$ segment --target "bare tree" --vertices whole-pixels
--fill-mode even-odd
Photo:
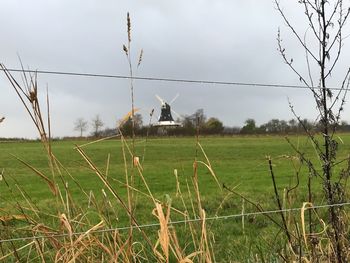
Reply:
[[[334,204],[344,202],[344,189],[346,177],[342,172],[338,177],[335,172],[337,148],[338,144],[334,137],[335,132],[340,120],[340,116],[343,109],[350,81],[349,77],[350,69],[346,71],[344,79],[336,89],[335,94],[328,86],[328,80],[331,76],[340,57],[344,41],[343,31],[350,12],[350,6],[345,7],[344,0],[298,0],[299,4],[303,10],[308,22],[308,28],[304,35],[300,34],[282,9],[279,0],[274,0],[276,7],[287,26],[305,52],[305,58],[306,68],[305,73],[299,70],[293,58],[288,57],[282,41],[280,30],[277,37],[279,51],[284,61],[298,77],[302,83],[308,87],[314,98],[318,112],[318,118],[322,132],[322,139],[320,140],[304,125],[301,118],[290,103],[291,110],[313,143],[318,154],[321,164],[320,168],[293,145],[291,144],[298,154],[301,161],[307,164],[310,173],[308,186],[309,192],[309,203],[313,202],[312,180],[321,180],[324,191],[324,197],[329,207],[329,227],[327,227],[327,234],[333,250],[329,250],[328,261],[335,262],[348,262],[349,248],[343,223],[343,213],[340,206],[335,208]],[[310,237],[314,232],[310,211],[309,216],[309,225]],[[313,252],[309,259],[314,262],[319,260]]]
[[[93,134],[96,138],[97,137],[100,135],[100,127],[101,129],[104,125],[104,124],[101,119],[99,115],[97,115],[92,119],[91,124],[91,125],[93,129]]]
[[[74,129],[75,131],[79,131],[80,133],[80,137],[82,137],[84,132],[87,130],[88,126],[88,122],[82,118],[79,118],[75,121],[74,126],[75,124]]]

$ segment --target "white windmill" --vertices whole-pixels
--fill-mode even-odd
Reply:
[[[175,122],[172,116],[171,112],[173,112],[177,115],[179,116],[175,111],[171,110],[171,104],[176,100],[179,95],[178,93],[171,101],[172,102],[168,103],[159,96],[157,95],[155,95],[158,100],[160,101],[161,105],[161,112],[160,116],[158,120],[159,121],[152,125],[158,127],[177,127],[181,126],[181,123]]]

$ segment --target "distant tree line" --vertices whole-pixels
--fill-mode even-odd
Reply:
[[[232,127],[224,126],[222,121],[214,117],[207,118],[203,109],[198,109],[193,114],[185,116],[176,120],[177,122],[181,123],[181,127],[168,128],[156,127],[149,124],[145,125],[141,114],[136,113],[134,116],[134,125],[135,135],[140,136],[156,136],[162,134],[166,134],[172,136],[192,136],[196,134],[198,130],[201,135],[223,135],[246,134],[293,134],[304,133],[305,128],[312,132],[316,132],[320,131],[320,126],[318,122],[313,122],[309,120],[305,119],[299,121],[295,119],[287,120],[272,119],[269,121],[258,126],[253,118],[248,118],[242,127]],[[98,114],[91,121],[90,123],[82,118],[76,119],[74,130],[78,132],[81,138],[87,132],[89,125],[91,129],[89,137],[103,137],[112,136],[118,134],[119,132],[116,127],[112,128],[103,128],[104,124]],[[124,136],[132,136],[132,119],[130,116],[119,128]],[[337,131],[350,131],[350,126],[347,122],[343,121],[337,127]]]
[[[281,134],[300,133],[304,133],[306,129],[311,132],[320,132],[322,127],[320,122],[313,122],[307,119],[298,120],[294,119],[288,120],[288,121],[276,119],[272,119],[266,123],[259,126],[257,126],[254,119],[247,119],[244,124],[244,125],[240,130],[239,134]],[[337,125],[337,130],[340,131],[346,132],[350,131],[350,125],[345,121],[343,121]]]

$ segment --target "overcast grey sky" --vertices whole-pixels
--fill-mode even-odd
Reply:
[[[138,50],[144,49],[143,63],[135,75],[152,77],[264,83],[300,84],[299,80],[283,62],[277,51],[277,31],[279,26],[288,54],[292,57],[301,73],[306,71],[304,51],[300,48],[276,10],[272,0],[151,0],[147,1],[113,0],[0,0],[0,61],[10,68],[19,68],[18,53],[21,57],[25,66],[33,69],[128,75],[128,64],[121,46],[127,42],[126,15],[130,11],[132,22],[132,50],[136,66]],[[155,93],[169,101],[179,92],[179,97],[172,106],[181,115],[191,115],[196,109],[203,108],[208,117],[218,117],[228,126],[242,126],[246,118],[254,118],[260,124],[274,118],[289,119],[293,117],[288,105],[288,97],[295,106],[296,111],[303,117],[312,119],[316,117],[315,106],[308,90],[304,90],[194,84],[141,81],[135,81],[135,105],[140,108],[146,123],[148,114],[153,107],[159,113],[159,105]],[[98,113],[107,127],[114,127],[116,122],[130,110],[130,90],[127,80],[61,76],[39,75],[39,94],[45,95],[46,84],[49,88],[53,136],[78,135],[74,130],[74,121],[81,116],[89,121]],[[7,117],[0,127],[0,137],[37,137],[35,129],[14,91],[1,72],[0,77],[0,115]],[[281,5],[296,28],[303,36],[307,28],[302,9],[295,1],[282,0]],[[347,68],[350,55],[349,42],[345,42],[343,56],[331,81],[331,85],[338,85]],[[343,119],[350,122],[350,110],[346,110]]]

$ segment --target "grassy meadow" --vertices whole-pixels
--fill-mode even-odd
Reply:
[[[195,138],[178,138],[172,137],[137,139],[135,143],[135,154],[138,158],[144,179],[147,183],[148,190],[142,178],[131,166],[131,160],[127,147],[132,147],[130,139],[124,146],[119,138],[98,142],[81,147],[114,189],[126,202],[127,196],[125,173],[135,173],[134,192],[136,201],[135,216],[139,225],[157,223],[157,219],[152,213],[154,206],[152,197],[163,203],[171,203],[173,208],[183,211],[186,206],[189,219],[199,217],[194,204],[199,201],[193,192],[194,161],[197,160],[198,185],[201,205],[205,212],[206,218],[243,213],[256,212],[257,208],[237,195],[222,188],[223,184],[267,210],[278,209],[268,163],[267,156],[271,156],[276,182],[284,207],[301,207],[303,202],[307,201],[307,186],[308,170],[300,162],[295,151],[283,136],[250,136],[218,137],[199,137],[199,147]],[[0,238],[28,236],[25,220],[18,218],[11,219],[10,215],[31,214],[34,219],[37,210],[42,220],[48,219],[45,224],[53,228],[58,227],[53,218],[60,209],[58,203],[66,203],[65,210],[81,209],[91,224],[99,222],[101,218],[108,223],[106,227],[122,227],[130,225],[128,217],[97,175],[77,151],[74,146],[89,143],[83,141],[52,141],[52,151],[61,164],[61,175],[53,174],[56,178],[52,179],[52,174],[44,148],[40,142],[0,142],[0,169],[4,171],[0,184],[0,218],[10,218],[3,221],[2,227],[7,229]],[[280,230],[265,216],[258,215],[243,218],[239,217],[228,219],[208,220],[208,238],[212,243],[216,261],[223,262],[230,260],[245,261],[263,258],[268,261],[276,258],[275,251],[282,249],[285,244]],[[289,137],[294,146],[308,158],[317,161],[317,157],[311,142],[304,136],[293,135]],[[339,134],[338,139],[339,145],[338,160],[342,161],[348,157],[350,150],[350,134]],[[185,246],[192,247],[186,234],[189,230],[187,224],[179,224],[175,226],[181,241]],[[57,183],[61,192],[56,196],[53,195],[46,181],[34,172],[34,168]],[[322,196],[320,181],[315,178],[313,184],[315,204],[325,202],[317,195]],[[157,237],[157,227],[150,227],[144,229],[149,237]],[[184,218],[175,212],[170,215],[173,222]],[[289,189],[298,185],[287,198],[285,189]],[[94,201],[101,214],[91,208]],[[277,221],[280,219],[278,213],[271,216]],[[339,171],[346,163],[341,162],[338,167]]]

